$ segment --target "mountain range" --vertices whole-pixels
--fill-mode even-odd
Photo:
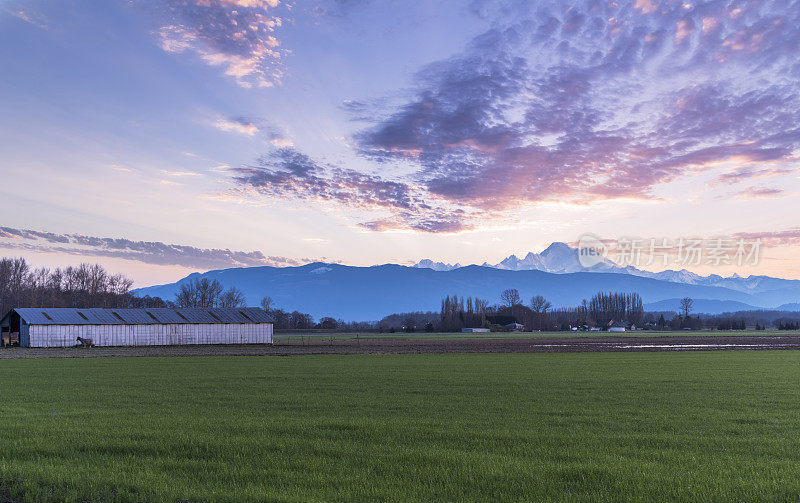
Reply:
[[[423,261],[412,267],[390,264],[362,267],[322,263],[313,263],[295,267],[255,267],[226,269],[192,274],[175,283],[137,289],[134,294],[173,299],[181,284],[202,277],[219,280],[224,287],[235,286],[244,292],[248,305],[257,305],[262,297],[268,295],[274,299],[276,307],[310,313],[315,317],[330,316],[347,320],[376,320],[394,312],[437,311],[445,295],[475,296],[497,304],[504,289],[517,288],[523,299],[542,294],[557,307],[575,307],[599,291],[638,292],[648,310],[678,311],[680,298],[688,296],[695,299],[695,312],[715,313],[778,307],[787,310],[800,310],[800,281],[757,276],[723,278],[715,275],[704,277],[685,271],[667,271],[675,274],[646,273],[604,262],[587,271],[577,263],[577,251],[562,243],[555,243],[540,254],[528,254],[523,260],[513,256],[494,266],[477,265],[437,268],[436,263]]]
[[[484,262],[482,266],[498,269],[515,271],[526,270],[536,270],[559,274],[565,274],[577,272],[588,272],[626,274],[685,284],[723,287],[746,293],[759,293],[775,290],[791,289],[800,286],[800,281],[783,279],[766,276],[754,276],[742,277],[735,274],[729,277],[724,277],[717,275],[702,276],[685,269],[679,270],[667,270],[659,272],[651,272],[630,266],[620,267],[608,259],[588,269],[582,266],[578,258],[578,250],[560,242],[554,242],[539,254],[530,252],[522,259],[513,254],[494,266]],[[412,267],[427,268],[439,271],[446,271],[463,267],[459,264],[449,264],[423,259]],[[796,301],[796,297],[790,300]]]

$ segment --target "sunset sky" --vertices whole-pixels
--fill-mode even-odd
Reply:
[[[698,265],[695,272],[800,278],[800,1],[788,1],[399,1],[341,0],[337,1],[227,0],[134,1],[0,0],[0,256],[24,256],[37,266],[61,266],[88,260],[129,275],[140,286],[173,281],[193,271],[252,265],[293,265],[319,260],[355,265],[409,264],[423,258],[462,263],[496,263],[512,253],[538,252],[554,241],[574,242],[587,231],[604,238],[761,237],[765,246],[758,267]]]

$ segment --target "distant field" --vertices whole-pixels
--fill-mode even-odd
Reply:
[[[119,358],[12,360],[0,362],[0,418],[0,501],[226,500],[320,501],[543,500],[616,500],[620,499],[754,501],[797,500],[800,495],[800,351],[775,352],[619,353],[469,355],[371,355],[283,357]]]
[[[326,332],[311,331],[307,332],[276,333],[273,338],[276,343],[291,342],[300,342],[304,340],[317,340],[324,339],[336,341],[354,341],[358,339],[405,339],[414,340],[435,339],[439,340],[478,339],[550,338],[566,338],[585,337],[589,338],[604,337],[663,337],[686,336],[748,336],[771,335],[796,335],[798,331],[789,331],[767,330],[763,331],[745,330],[719,331],[715,330],[681,331],[642,331],[615,333],[611,332],[577,332],[555,331],[529,332],[500,332],[478,333],[444,332],[418,332],[408,333],[402,332],[388,333]]]

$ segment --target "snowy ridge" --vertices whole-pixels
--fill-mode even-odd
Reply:
[[[587,269],[582,266],[578,259],[578,250],[562,242],[554,242],[539,254],[530,252],[523,258],[511,255],[497,264],[491,264],[484,262],[482,266],[496,269],[517,271],[534,270],[558,274],[565,274],[579,272],[595,272],[625,274],[681,284],[723,287],[746,293],[756,293],[793,287],[800,287],[800,281],[783,279],[766,276],[754,276],[742,277],[736,274],[729,277],[724,277],[717,275],[702,276],[685,269],[654,272],[638,269],[632,266],[619,267],[612,261],[607,259],[602,263]],[[412,267],[432,269],[438,271],[448,271],[460,268],[461,264],[451,264],[424,259]]]

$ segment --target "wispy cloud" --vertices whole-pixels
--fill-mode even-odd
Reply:
[[[779,246],[794,245],[800,244],[800,227],[796,227],[779,231],[748,232],[735,234],[735,238],[750,240],[760,239],[765,246],[775,247]]]
[[[63,234],[5,227],[0,227],[0,248],[29,250],[52,253],[62,253],[79,256],[117,258],[158,265],[174,265],[192,268],[207,269],[233,267],[266,266],[296,266],[311,262],[322,261],[331,262],[324,257],[316,259],[306,258],[298,259],[280,256],[269,256],[260,251],[243,252],[224,249],[207,249],[190,246],[164,243],[160,242],[134,241],[126,239],[94,237],[76,234]]]
[[[742,199],[752,200],[755,199],[765,199],[781,197],[784,195],[784,190],[778,188],[758,187],[753,187],[736,192],[736,196]]]
[[[742,168],[738,168],[730,172],[724,173],[720,175],[714,180],[714,184],[731,184],[743,181],[778,176],[788,174],[793,171],[791,168],[785,167],[756,168],[752,166],[747,166]]]
[[[234,180],[238,185],[270,198],[314,200],[365,210],[383,210],[391,212],[391,217],[360,223],[362,227],[372,230],[390,230],[411,229],[426,232],[453,232],[465,229],[467,224],[461,220],[463,210],[458,209],[446,210],[438,206],[415,185],[402,181],[390,181],[378,176],[329,164],[322,164],[293,148],[281,148],[261,157],[254,165],[230,169],[235,174]]]
[[[179,171],[161,170],[161,173],[167,176],[179,178],[184,177],[193,177],[202,176],[202,174],[197,172],[183,171]]]
[[[280,6],[279,0],[170,0],[165,3],[152,2],[147,5],[159,14],[162,25],[156,32],[162,50],[172,53],[193,53],[208,65],[223,67],[225,74],[234,78],[243,87],[270,87],[282,80],[282,58],[285,52],[276,34],[283,23],[283,18],[273,12]]]
[[[218,118],[213,122],[213,126],[221,131],[232,132],[250,137],[260,137],[269,145],[276,148],[284,148],[294,146],[293,142],[286,132],[262,118],[252,117],[240,117],[229,118]]]
[[[0,12],[5,12],[31,25],[41,29],[49,29],[48,22],[42,13],[36,10],[22,2],[12,1],[6,0],[5,5],[0,5]]]
[[[233,132],[248,136],[255,136],[260,130],[253,120],[243,117],[238,117],[231,119],[220,118],[215,121],[213,126],[222,131]]]

